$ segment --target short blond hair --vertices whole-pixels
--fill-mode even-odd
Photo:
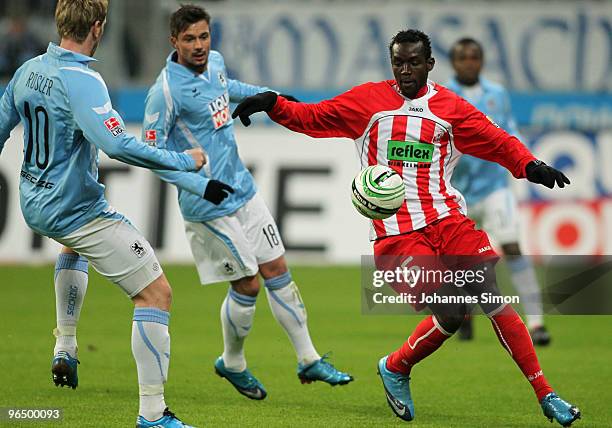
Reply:
[[[55,19],[58,33],[61,38],[66,38],[71,39],[77,42],[84,42],[91,28],[97,21],[104,22],[106,18],[108,7],[108,0],[59,0],[55,12]]]

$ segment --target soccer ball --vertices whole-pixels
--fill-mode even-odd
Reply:
[[[400,175],[390,168],[382,165],[374,165],[361,170],[354,179],[352,183],[352,193],[351,198],[353,204],[359,213],[370,219],[384,219],[392,216],[399,210],[405,198],[405,187],[402,179]]]

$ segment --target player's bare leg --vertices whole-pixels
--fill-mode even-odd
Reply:
[[[523,257],[518,242],[504,244],[501,246],[511,273],[512,281],[516,290],[519,294],[524,309],[526,314],[526,323],[530,333],[534,345],[546,346],[550,343],[551,339],[550,335],[544,326],[543,317],[543,310],[541,298],[541,292],[537,280],[533,266],[528,257]]]
[[[256,300],[260,287],[258,277],[254,275],[231,281],[231,285],[221,307],[221,320],[224,344],[224,350],[222,356],[215,361],[215,370],[218,375],[226,379],[235,387],[237,391],[249,398],[260,401],[266,397],[267,393],[262,383],[248,370],[244,352],[244,342],[252,327]]]
[[[314,381],[323,381],[333,386],[346,384],[352,381],[353,377],[348,374],[338,370],[326,360],[327,356],[321,357],[317,352],[312,342],[308,328],[306,310],[297,286],[290,273],[284,255],[273,260],[259,265],[259,272],[263,278],[270,308],[276,320],[284,329],[292,343],[297,356],[298,362],[297,374],[302,383],[310,383]]]
[[[88,282],[88,261],[68,247],[63,247],[57,258],[54,277],[56,301],[56,328],[52,331],[57,340],[53,352],[52,369],[52,379],[56,386],[67,386],[75,389],[78,385],[77,366],[79,362],[77,358],[78,349],[76,337],[76,331],[84,298],[86,293]]]

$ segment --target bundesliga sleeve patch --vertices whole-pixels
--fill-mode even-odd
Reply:
[[[155,145],[156,143],[156,130],[146,130],[145,133],[145,142],[151,145]]]
[[[116,117],[112,117],[104,121],[104,124],[111,134],[115,137],[119,135],[124,132],[124,130],[119,121]]]

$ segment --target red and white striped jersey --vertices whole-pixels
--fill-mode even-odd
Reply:
[[[519,140],[505,132],[469,103],[451,91],[431,81],[418,92],[416,99],[409,99],[401,95],[394,80],[360,85],[332,99],[315,104],[289,102],[280,96],[269,116],[276,122],[292,130],[314,137],[347,137],[354,140],[362,168],[376,164],[389,166],[403,177],[406,191],[405,201],[396,215],[384,220],[372,220],[372,239],[401,234],[422,228],[438,219],[448,216],[453,209],[466,214],[465,200],[460,192],[451,186],[451,175],[460,157],[464,153],[501,164],[517,178],[525,178],[525,166],[535,158]]]

